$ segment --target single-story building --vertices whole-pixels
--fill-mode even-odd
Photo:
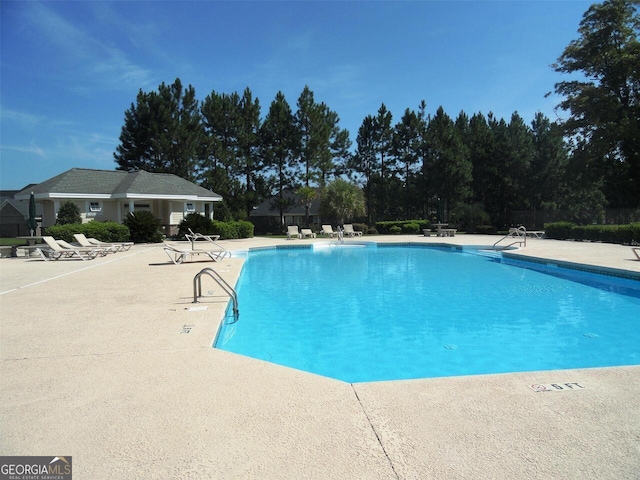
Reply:
[[[214,204],[222,200],[221,196],[194,183],[172,174],[137,171],[130,172],[73,168],[43,182],[23,189],[14,196],[16,200],[28,200],[32,191],[37,204],[41,205],[42,219],[42,226],[46,228],[56,223],[57,214],[61,205],[68,201],[74,202],[79,208],[83,222],[95,221],[114,221],[122,224],[128,213],[140,210],[148,210],[160,219],[167,235],[173,235],[177,230],[177,226],[187,214],[198,213],[209,219],[213,218]]]
[[[280,227],[284,221],[284,225],[296,225],[300,227],[306,227],[306,208],[303,202],[295,192],[287,190],[283,192],[283,198],[287,205],[283,211],[283,217],[281,222],[279,207],[277,205],[277,197],[272,197],[264,201],[253,209],[250,213],[249,219],[256,227],[256,232],[261,232],[272,231]],[[322,221],[321,212],[321,202],[319,194],[311,202],[309,210],[309,227],[315,230],[320,230]]]
[[[19,236],[29,235],[30,231],[27,225],[27,221],[29,214],[29,199],[25,200],[17,200],[13,197],[21,190],[2,190],[0,193],[0,237],[7,238],[11,238]],[[36,218],[39,226],[41,222],[41,211],[40,206],[36,205]],[[23,189],[29,189],[30,185]]]

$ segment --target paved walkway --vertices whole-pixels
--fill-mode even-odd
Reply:
[[[640,479],[640,366],[353,384],[344,383],[211,348],[212,338],[228,301],[203,278],[204,300],[192,305],[193,277],[201,268],[214,266],[233,285],[242,267],[242,259],[172,265],[159,245],[136,245],[132,250],[89,261],[44,262],[36,259],[14,258],[0,259],[0,455],[73,455],[74,479],[142,478],[149,479],[257,478],[380,479],[410,478],[431,479]],[[640,273],[640,267],[629,247],[532,239],[520,253],[547,259],[585,263]],[[369,240],[466,244],[493,244],[494,237],[462,235],[445,239],[406,236],[365,238]],[[280,243],[285,240],[255,239],[224,242],[231,250]],[[534,393],[530,384],[579,384],[549,393]]]

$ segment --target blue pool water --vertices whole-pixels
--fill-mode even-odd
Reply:
[[[274,249],[249,253],[238,286],[240,317],[238,322],[223,325],[216,340],[218,348],[349,382],[353,382],[640,364],[640,281],[599,275],[533,263],[494,259],[449,248],[367,246],[347,248],[326,246],[314,249]]]

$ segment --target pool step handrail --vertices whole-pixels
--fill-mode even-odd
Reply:
[[[194,289],[194,298],[193,303],[198,303],[198,298],[202,296],[201,277],[205,274],[209,276],[231,297],[233,304],[233,310],[235,321],[237,321],[239,316],[238,302],[237,293],[234,288],[229,285],[220,275],[219,273],[211,268],[205,268],[196,274],[193,281]]]
[[[516,228],[510,228],[509,233],[493,244],[493,249],[499,249],[503,250],[515,244],[519,244],[526,247],[527,232],[525,226],[520,226]],[[501,242],[508,238],[516,238],[518,239],[507,245],[501,245],[500,247],[496,246]]]

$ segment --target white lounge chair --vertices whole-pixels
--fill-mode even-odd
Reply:
[[[101,247],[114,246],[120,251],[128,251],[134,244],[134,242],[103,242],[96,239],[92,237],[87,238],[88,242],[94,246]]]
[[[301,232],[302,238],[316,238],[316,234],[310,229],[301,229]]]
[[[321,234],[331,236],[329,237],[333,237],[335,235],[337,235],[337,232],[333,231],[332,226],[330,225],[322,225],[322,232],[320,232]]]
[[[104,244],[99,246],[91,243],[84,234],[74,234],[74,237],[78,243],[81,247],[90,248],[100,248],[104,249],[108,253],[114,253],[120,251],[120,246],[117,245],[104,243]]]
[[[300,233],[297,225],[293,225],[295,226],[288,226],[287,229],[287,239],[290,239],[294,237],[301,239],[302,237],[301,233]]]
[[[190,227],[189,230],[189,234],[185,234],[185,236],[189,241],[193,242],[197,240],[203,240],[208,241],[214,243],[220,238],[220,235],[206,235],[199,233],[194,232]]]
[[[186,239],[192,243],[192,249],[195,249],[195,242],[199,240],[206,241],[213,244],[217,248],[224,248],[215,242],[219,241],[220,235],[206,235],[199,233],[194,232],[190,227],[189,229],[189,233],[185,235]]]
[[[57,242],[52,236],[43,236],[42,238],[49,248],[42,247],[37,249],[38,254],[46,261],[49,260],[58,260],[61,258],[79,258],[84,261],[93,259],[102,252],[97,249],[84,249],[80,247],[75,247],[67,243],[68,247],[64,247]]]
[[[99,247],[95,246],[87,247],[75,244],[71,244],[63,240],[55,240],[62,248],[70,250],[78,250],[82,252],[90,252],[95,251],[98,255],[102,256],[106,256],[108,252],[104,247]]]
[[[344,234],[351,237],[355,237],[356,236],[361,237],[363,232],[359,231],[355,231],[352,224],[343,224]]]
[[[174,264],[179,264],[184,262],[188,257],[192,257],[196,255],[207,255],[212,260],[217,262],[226,257],[231,255],[230,251],[223,249],[218,249],[202,250],[189,248],[185,248],[180,246],[164,243],[164,250]]]

